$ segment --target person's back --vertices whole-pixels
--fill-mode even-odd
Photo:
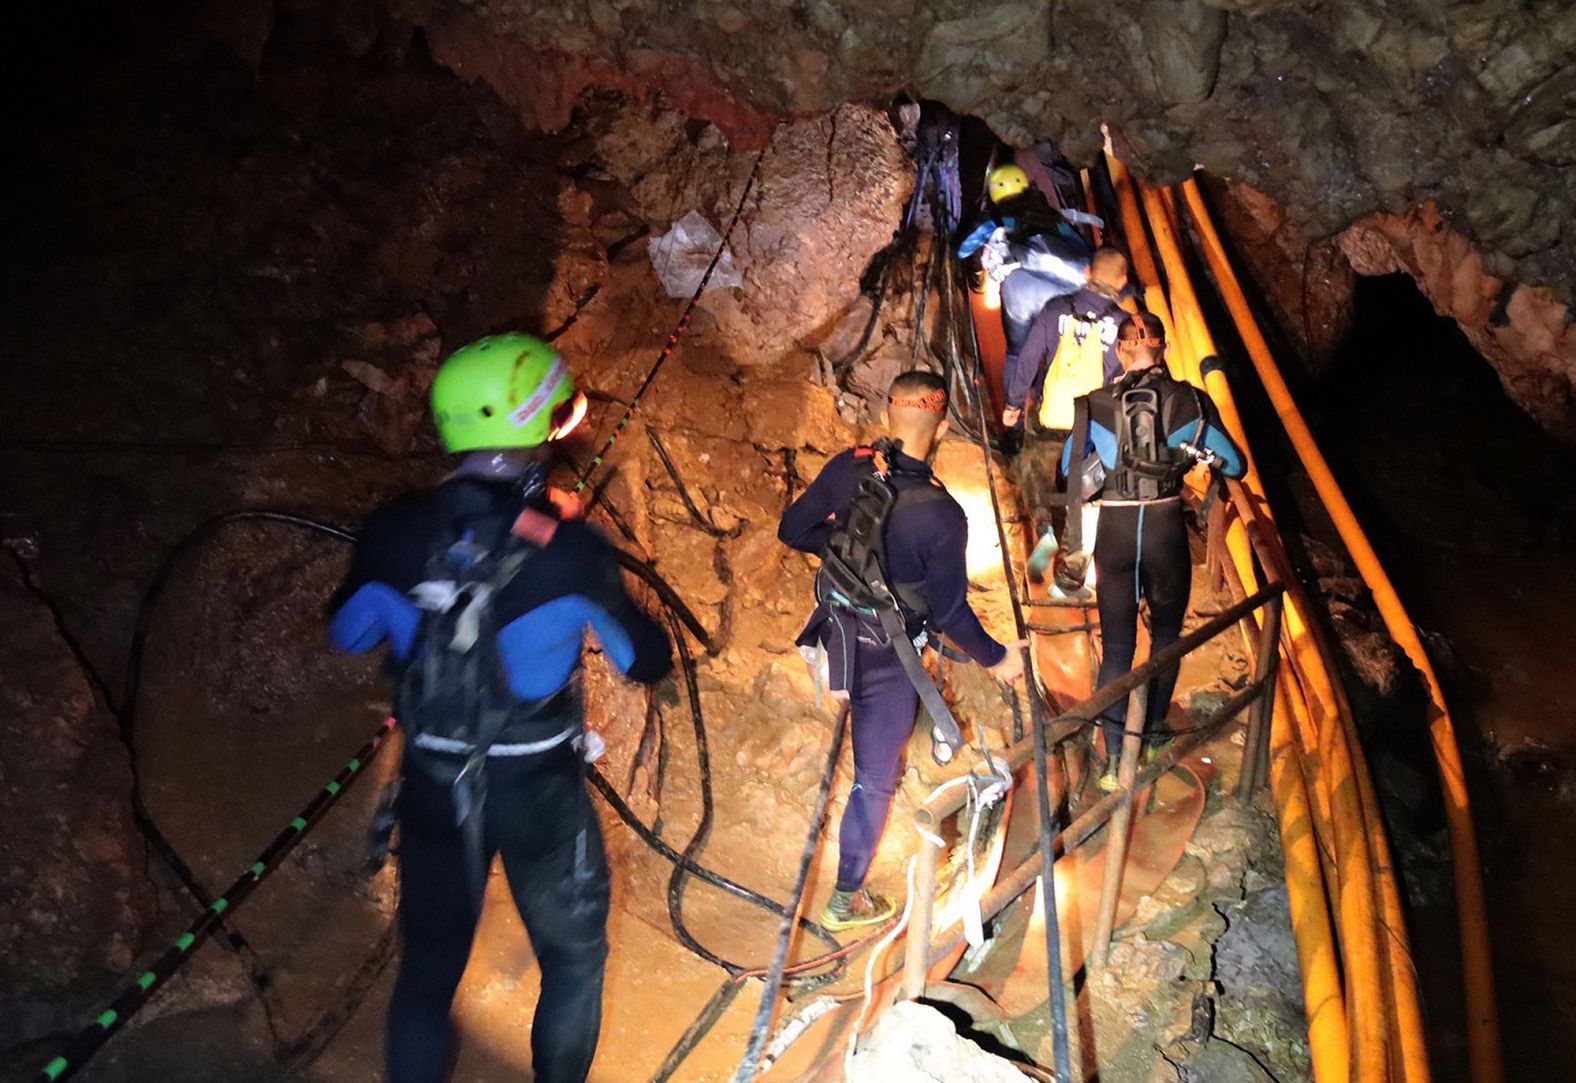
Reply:
[[[918,703],[924,698],[933,715],[947,711],[916,654],[929,628],[941,633],[1003,681],[1021,674],[1021,655],[990,637],[968,604],[966,565],[967,522],[961,507],[936,482],[925,462],[945,429],[946,384],[935,374],[911,371],[894,380],[883,417],[898,448],[857,448],[834,457],[785,512],[779,526],[779,540],[802,551],[822,556],[842,545],[838,532],[874,469],[898,492],[881,526],[881,570],[885,587],[901,600],[897,612],[870,597],[843,597],[826,582],[827,564],[818,576],[817,605],[796,642],[826,660],[824,678],[834,697],[849,701],[856,777],[842,821],[837,883],[821,919],[829,928],[843,929],[882,921],[896,910],[892,900],[869,893],[863,886],[891,806]]]
[[[466,967],[491,859],[499,856],[541,970],[541,992],[531,1033],[534,1078],[549,1083],[581,1083],[589,1070],[599,1031],[610,883],[600,832],[584,783],[584,763],[597,744],[583,729],[578,677],[584,631],[595,633],[609,662],[637,681],[655,681],[671,669],[668,637],[627,596],[609,544],[591,525],[562,515],[545,484],[542,448],[578,419],[579,399],[558,356],[536,339],[508,334],[476,342],[447,360],[433,385],[433,404],[446,449],[470,453],[455,474],[434,489],[403,495],[370,514],[360,532],[348,576],[331,601],[330,638],[341,650],[364,652],[387,642],[397,714],[406,738],[397,803],[402,957],[387,1020],[387,1079],[392,1083],[439,1083],[452,1060],[451,1001]]]
[[[1103,648],[1097,686],[1108,684],[1130,670],[1136,650],[1139,603],[1148,602],[1151,655],[1179,639],[1191,591],[1191,562],[1182,492],[1184,474],[1199,462],[1229,477],[1240,477],[1245,466],[1241,454],[1225,431],[1209,397],[1191,385],[1172,378],[1164,365],[1165,329],[1158,317],[1145,311],[1123,321],[1119,329],[1119,355],[1126,371],[1118,381],[1087,394],[1088,428],[1081,448],[1069,440],[1062,451],[1062,474],[1081,479],[1100,476],[1100,515],[1092,553],[1100,584],[1097,597]],[[1165,721],[1179,668],[1172,665],[1151,681],[1144,728],[1150,742],[1166,740]],[[1103,790],[1115,789],[1123,718],[1122,703],[1105,712],[1104,724],[1107,764],[1099,782]],[[1064,544],[1060,559],[1081,565],[1088,561],[1080,545]],[[1098,469],[1088,460],[1097,455]]]

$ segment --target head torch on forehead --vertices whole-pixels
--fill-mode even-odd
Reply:
[[[580,391],[576,391],[570,398],[556,405],[550,415],[548,440],[558,440],[567,436],[577,428],[585,417],[588,406],[586,395]]]
[[[1124,337],[1118,339],[1118,347],[1144,346],[1151,348],[1158,348],[1164,345],[1164,339],[1157,336],[1149,336],[1145,337]]]
[[[945,390],[937,388],[917,397],[897,396],[889,396],[888,401],[889,406],[896,408],[912,409],[938,413],[946,411],[947,398]]]

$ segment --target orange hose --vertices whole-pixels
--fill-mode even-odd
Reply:
[[[1330,906],[1323,874],[1326,856],[1317,839],[1314,813],[1302,775],[1306,767],[1290,739],[1289,704],[1295,699],[1283,683],[1272,731],[1280,740],[1272,739],[1271,790],[1276,802],[1287,869],[1287,880],[1309,1024],[1311,1056],[1316,1079],[1322,1083],[1347,1082],[1357,1059],[1348,1024],[1348,1006],[1341,986],[1340,951],[1329,924]],[[1108,156],[1134,272],[1145,291],[1146,306],[1166,320],[1171,340],[1179,344],[1167,359],[1174,375],[1199,384],[1198,349],[1186,350],[1193,341],[1193,331],[1179,326],[1187,312],[1184,305],[1175,313],[1168,305],[1148,243],[1131,178],[1122,162]],[[1257,582],[1244,525],[1236,519],[1227,526],[1226,542],[1240,581]],[[1365,1061],[1366,1078],[1384,1078],[1382,1055],[1377,1069]],[[1228,401],[1229,425],[1240,439],[1241,427],[1232,404]],[[1382,1034],[1384,1012],[1377,1013]],[[1331,869],[1329,884],[1337,883]]]
[[[1315,841],[1311,810],[1288,721],[1290,697],[1283,684],[1278,688],[1270,735],[1270,785],[1278,813],[1276,818],[1281,842],[1292,924],[1302,981],[1310,1046],[1310,1057],[1317,1083],[1344,1083],[1349,1077],[1349,1031],[1327,906],[1327,895],[1321,877],[1321,860]]]
[[[1366,822],[1354,777],[1360,768],[1331,696],[1321,697],[1317,718],[1323,771],[1329,772],[1339,880],[1336,911],[1346,975],[1351,1078],[1359,1083],[1390,1079],[1390,1015],[1395,1011],[1387,994],[1386,967],[1379,940],[1378,892],[1369,838],[1376,826]],[[1223,422],[1246,452],[1246,443],[1239,415],[1223,374],[1217,371],[1203,377],[1199,362],[1215,350],[1185,266],[1170,212],[1160,194],[1140,184],[1145,211],[1169,280],[1171,305],[1189,349],[1188,372],[1198,374],[1217,405]],[[1294,579],[1277,568],[1289,589],[1284,629],[1292,653],[1304,675],[1328,678],[1308,631],[1307,609],[1296,596]],[[1263,491],[1255,469],[1250,465],[1244,479],[1247,490],[1262,498]]]
[[[1469,1034],[1469,1060],[1473,1083],[1500,1083],[1504,1076],[1499,1056],[1499,1031],[1480,862],[1465,781],[1452,721],[1440,685],[1411,619],[1312,436],[1283,379],[1237,279],[1194,181],[1188,180],[1182,189],[1203,243],[1203,249],[1259,377],[1301,461],[1370,592],[1392,638],[1401,646],[1425,680],[1434,709],[1430,732],[1443,789],[1452,850]]]

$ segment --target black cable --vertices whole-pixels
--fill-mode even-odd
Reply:
[[[1029,701],[1037,801],[1037,824],[1041,862],[1040,878],[1043,897],[1045,947],[1047,955],[1048,1012],[1052,1031],[1054,1064],[1058,1079],[1071,1079],[1069,1040],[1061,960],[1060,934],[1055,881],[1053,840],[1056,836],[1056,815],[1049,797],[1049,764],[1044,706],[1026,645],[1024,651],[1025,684]],[[1026,635],[1026,625],[995,487],[994,467],[988,440],[984,437],[982,372],[984,368],[972,319],[969,326],[973,357],[973,389],[975,405],[982,419],[980,443],[1017,633],[1021,639]],[[1010,696],[1016,728],[1022,724],[1016,694]],[[949,259],[949,281],[956,286],[956,269]]]
[[[696,858],[708,835],[714,814],[709,757],[694,660],[679,627],[681,621],[711,654],[718,649],[695,615],[653,566],[614,546],[617,563],[649,584],[665,607],[684,671],[695,726],[703,805],[703,822],[682,855],[662,840],[640,821],[603,775],[593,769],[589,774],[591,783],[638,838],[675,867],[669,887],[670,912],[678,938],[694,952],[734,974],[747,974],[748,968],[716,956],[696,941],[684,925],[681,909],[684,880],[690,875],[775,915],[784,917],[797,911],[703,866]],[[250,521],[282,523],[352,543],[357,536],[350,530],[300,514],[269,509],[241,509],[212,517],[197,526],[177,544],[157,571],[141,603],[131,643],[120,720],[136,780],[134,721],[154,608],[182,559],[230,523]],[[293,1064],[306,1064],[318,1055],[352,1012],[353,1004],[322,1010],[304,1032],[277,1052]],[[134,803],[146,818],[146,833],[193,892],[206,909],[212,899],[148,813],[134,784]],[[796,924],[836,950],[841,943],[820,925],[800,916]],[[380,940],[363,971],[378,972],[391,956],[387,940]],[[372,982],[357,980],[350,984],[351,995],[359,1000]],[[832,960],[833,973],[839,973],[844,964],[842,957]],[[710,1022],[700,1029],[695,1041],[709,1029]],[[632,534],[627,523],[619,522],[626,533]],[[259,977],[256,983],[266,986],[266,977]],[[616,514],[605,502],[603,509]],[[244,950],[245,941],[235,938]]]
[[[849,727],[850,706],[845,701],[838,715],[796,875],[791,904],[796,912],[802,902],[811,865],[819,845],[836,768]],[[744,1055],[734,1077],[734,1083],[750,1083],[766,1040],[774,1007],[793,939],[794,923],[790,916],[783,923]]]

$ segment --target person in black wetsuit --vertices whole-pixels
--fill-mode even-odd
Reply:
[[[922,637],[928,628],[942,634],[1005,683],[1022,675],[1021,645],[1003,646],[987,633],[968,604],[965,558],[968,525],[962,508],[935,479],[926,462],[946,428],[947,393],[942,378],[929,372],[908,372],[893,381],[883,419],[899,449],[888,458],[889,476],[899,496],[886,521],[884,572],[894,591],[923,605],[923,613],[905,605],[903,614],[910,638]],[[886,822],[901,771],[904,747],[914,726],[919,694],[877,620],[866,613],[830,601],[819,603],[798,640],[801,645],[818,644],[828,660],[827,676],[833,696],[850,701],[855,777],[841,824],[838,877],[820,923],[835,930],[880,922],[895,912],[896,903],[862,887]],[[872,448],[855,448],[834,456],[782,516],[777,535],[782,542],[804,552],[820,555],[870,469]]]
[[[332,643],[358,653],[387,642],[405,748],[397,805],[402,956],[387,1019],[387,1079],[392,1083],[441,1083],[452,1060],[451,1002],[468,962],[488,866],[498,854],[540,968],[541,992],[530,1033],[534,1078],[541,1083],[582,1083],[588,1073],[599,1035],[610,880],[600,830],[584,784],[585,761],[598,744],[583,729],[578,677],[584,629],[591,628],[609,661],[635,681],[657,682],[672,668],[668,636],[627,595],[609,543],[596,529],[564,510],[572,501],[545,488],[545,446],[577,422],[585,407],[558,355],[537,339],[512,333],[481,340],[448,359],[434,381],[432,399],[445,448],[469,453],[439,487],[402,496],[371,513],[359,533],[348,576],[330,603]],[[491,642],[472,649],[493,665],[487,687],[425,687],[412,691],[434,649],[428,622],[461,607],[450,582],[434,576],[438,561],[482,549],[524,557],[490,597],[484,626],[496,629]],[[479,764],[487,782],[482,796],[459,780]],[[490,709],[503,721],[491,735],[476,716]]]
[[[1117,351],[1125,373],[1118,381],[1088,394],[1088,435],[1075,460],[1085,476],[1088,456],[1097,456],[1104,475],[1093,558],[1099,585],[1097,593],[1102,649],[1097,685],[1104,686],[1133,668],[1140,602],[1149,603],[1151,654],[1178,640],[1192,589],[1186,514],[1181,495],[1183,474],[1201,461],[1228,477],[1241,477],[1245,459],[1224,428],[1210,398],[1191,385],[1172,379],[1164,364],[1166,347],[1164,323],[1150,312],[1127,317],[1118,328]],[[1145,730],[1152,747],[1164,741],[1165,720],[1179,669],[1172,665],[1149,684]],[[1125,719],[1125,704],[1118,703],[1103,718],[1107,764],[1099,785],[1107,791],[1116,789],[1118,756]],[[1064,446],[1060,468],[1065,477],[1076,467],[1071,439]],[[1083,554],[1066,552],[1067,559],[1078,560]]]

